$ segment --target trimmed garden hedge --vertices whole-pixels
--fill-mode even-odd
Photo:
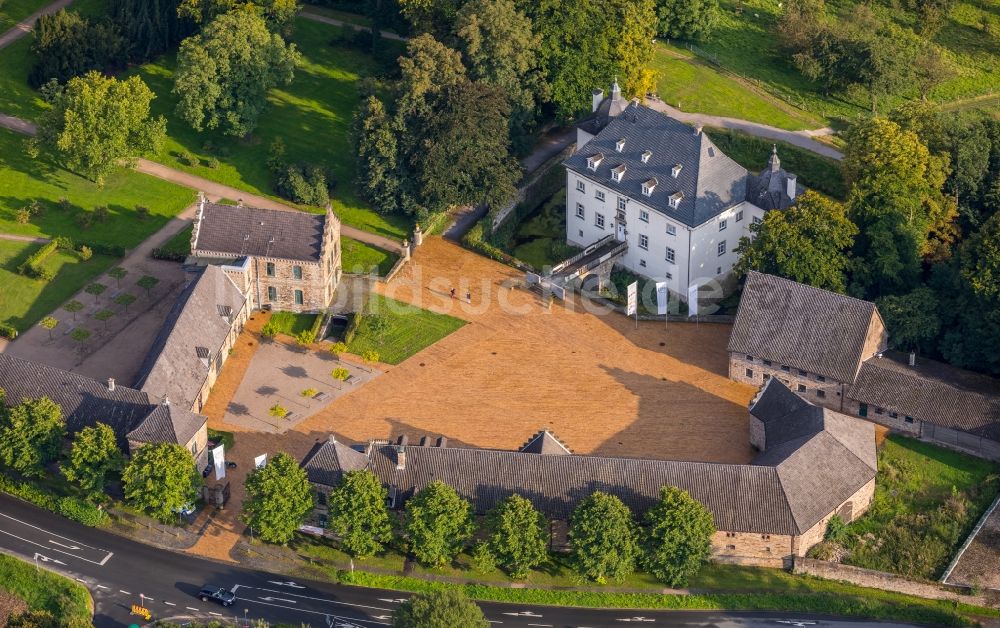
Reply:
[[[34,253],[29,256],[24,262],[17,267],[17,272],[22,275],[47,281],[54,277],[54,272],[41,265],[44,260],[57,250],[60,243],[54,240],[44,245]]]

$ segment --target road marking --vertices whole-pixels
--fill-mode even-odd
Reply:
[[[221,617],[222,615],[222,614],[215,612],[209,612],[210,615],[217,616]]]
[[[173,606],[177,606],[174,603],[165,601],[164,604],[166,605]]]
[[[113,554],[109,552],[101,562],[96,562],[68,552],[50,547],[13,534],[4,530],[0,530],[0,533],[2,533],[30,544],[51,551],[60,553],[97,565],[102,566],[110,559]],[[0,513],[0,516],[9,517]]]
[[[80,559],[103,566],[114,554],[103,549],[87,545],[64,536],[50,532],[44,529],[13,517],[4,513],[0,513],[1,516],[26,526],[47,534],[70,542],[75,544],[77,543],[82,547],[108,553],[103,560],[99,562],[92,561],[81,557],[69,554]],[[40,547],[47,547],[40,544],[17,536],[6,531],[0,530],[1,532]]]
[[[67,564],[57,559],[50,558],[41,554],[36,552],[34,556],[35,561],[40,560],[43,562],[51,562],[65,566]]]
[[[100,589],[108,589],[108,587],[103,585],[97,584],[96,587]]]
[[[68,550],[78,550],[83,549],[78,546],[74,545],[65,545],[61,543],[54,541],[50,539],[48,543],[62,547]]]
[[[302,589],[306,588],[306,587],[299,585],[293,581],[284,582],[280,581],[268,581],[269,583],[281,586],[285,586],[293,588]]]
[[[290,593],[283,591],[279,591],[263,588],[258,589],[264,591],[271,593],[276,593],[293,597],[314,600],[334,604],[380,611],[385,611],[392,612],[393,609],[379,607],[367,605],[345,602],[310,596]],[[244,588],[259,588],[257,587],[249,587],[241,585]]]
[[[529,623],[528,626],[532,626],[548,628],[552,628],[552,625],[548,624],[539,624]]]
[[[195,612],[199,612],[199,609],[191,607],[184,607],[188,610],[195,611]]]
[[[534,613],[531,611],[522,611],[520,612],[506,612],[502,614],[512,616],[519,616],[540,618],[544,616]]]
[[[637,616],[630,618],[618,619],[615,621],[624,622],[643,622],[654,623],[656,619],[641,617],[643,616]]]
[[[398,598],[394,599],[388,598],[376,598],[380,601],[391,603],[401,603],[406,602],[408,598]]]
[[[274,602],[275,601],[296,604],[297,602],[293,600],[284,599],[282,598],[277,598],[269,596],[260,598],[259,599],[263,601],[270,601]]]
[[[79,578],[75,578],[75,580],[82,583],[86,583],[87,582],[83,579]]]
[[[127,591],[123,590],[119,590],[120,593],[127,595],[131,595],[131,593]]]
[[[316,615],[320,615],[328,618],[331,617],[331,613],[310,610],[299,608],[264,602],[257,600],[244,600],[248,603],[275,607]],[[384,622],[374,621],[366,619],[354,618],[341,618],[334,615],[334,619],[340,619],[351,622],[359,622],[377,625],[387,626],[391,624]]]

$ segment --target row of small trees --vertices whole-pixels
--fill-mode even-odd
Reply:
[[[527,578],[531,570],[549,561],[550,530],[546,519],[527,498],[513,493],[489,512],[479,535],[471,504],[445,483],[436,480],[407,500],[402,518],[396,522],[387,509],[388,492],[377,477],[368,470],[348,471],[327,498],[329,514],[327,526],[339,541],[340,547],[352,556],[367,557],[381,553],[394,541],[424,566],[439,567],[450,563],[478,537],[479,541],[472,545],[472,555],[482,568],[499,567],[515,579]],[[629,509],[618,497],[597,491],[581,501],[570,518],[570,562],[580,576],[599,583],[621,580],[640,566],[669,586],[683,586],[709,555],[714,523],[706,508],[681,489],[664,486],[658,502],[644,515],[640,526]],[[247,478],[243,519],[263,541],[287,543],[313,507],[313,494],[305,473],[291,456],[279,453],[263,469],[255,470]]]

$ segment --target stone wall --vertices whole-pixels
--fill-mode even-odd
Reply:
[[[299,312],[324,309],[330,300],[334,286],[333,281],[334,277],[329,276],[321,263],[289,260],[262,257],[255,259],[254,270],[257,274],[256,280],[260,285],[260,298],[263,306],[269,305],[275,310]],[[295,303],[295,290],[302,291],[302,304]],[[268,264],[274,264],[274,272],[273,277],[267,273]],[[301,279],[296,279],[294,275],[296,267],[301,269]],[[269,295],[269,288],[273,288],[276,298],[272,300]]]
[[[977,595],[970,595],[967,588],[908,580],[898,575],[801,557],[795,557],[793,567],[793,573],[810,575],[822,578],[852,583],[857,585],[932,599],[947,600],[976,605],[1000,608],[1000,593],[989,592]]]
[[[792,554],[799,557],[804,556],[813,546],[822,541],[826,533],[828,522],[833,515],[839,515],[847,523],[856,519],[869,509],[874,493],[876,480],[873,478],[842,503],[837,509],[827,515],[819,522],[796,539],[796,544]]]
[[[888,334],[880,316],[876,313],[870,322],[862,350],[861,361],[864,361],[887,349]]]
[[[888,411],[868,403],[866,416],[861,417],[861,402],[847,397],[844,401],[843,414],[859,417],[874,423],[890,428],[895,431],[914,437],[919,437],[921,433],[921,422],[918,418],[908,422],[905,416],[897,414],[894,418]]]
[[[777,377],[791,390],[810,402],[837,411],[841,411],[843,384],[830,378],[821,381],[821,376],[786,365],[773,362],[768,366],[763,359],[739,353],[729,353],[729,375],[730,379],[757,387],[763,386],[767,377]],[[787,371],[782,367],[788,367]]]
[[[782,567],[786,559],[792,554],[794,537],[787,535],[718,531],[712,536],[712,560],[719,562],[747,565]]]

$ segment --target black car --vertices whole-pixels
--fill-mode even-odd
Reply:
[[[236,595],[232,592],[224,588],[212,585],[205,585],[199,592],[198,597],[203,601],[213,601],[221,604],[225,607],[231,606],[236,601]]]

